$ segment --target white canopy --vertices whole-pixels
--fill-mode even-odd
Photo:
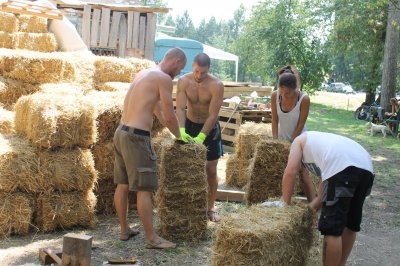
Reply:
[[[235,61],[235,80],[237,83],[238,79],[238,64],[239,58],[238,56],[224,51],[208,45],[204,44],[203,45],[204,53],[206,53],[210,58],[222,60]]]

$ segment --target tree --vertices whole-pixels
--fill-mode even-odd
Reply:
[[[156,7],[167,7],[167,4],[163,1],[165,0],[140,0],[140,3],[145,6]],[[162,24],[165,20],[167,16],[167,14],[165,13],[158,13],[157,18],[157,23]]]
[[[383,68],[382,75],[381,96],[381,100],[380,105],[386,110],[390,111],[390,98],[394,97],[395,93],[396,81],[397,63],[397,59],[399,43],[400,14],[400,0],[394,0],[389,2],[388,11],[388,18],[386,32],[386,36],[384,54]]]
[[[181,16],[177,16],[175,23],[176,27],[175,36],[177,37],[181,37],[193,39],[194,38],[196,34],[195,32],[195,28],[187,10],[185,10],[184,14]]]

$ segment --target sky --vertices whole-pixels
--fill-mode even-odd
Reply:
[[[245,14],[249,15],[252,5],[256,4],[259,0],[165,0],[167,7],[173,9],[169,12],[175,20],[177,15],[182,16],[186,9],[188,11],[190,16],[195,26],[198,26],[203,18],[207,21],[209,20],[211,16],[214,16],[218,22],[221,20],[228,20],[233,18],[234,11],[238,9],[241,3],[243,3],[248,13]]]

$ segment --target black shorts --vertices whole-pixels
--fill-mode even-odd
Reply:
[[[221,132],[221,131],[219,123],[218,120],[212,129],[207,136],[203,144],[207,147],[207,161],[211,161],[219,159],[223,154],[222,146],[221,133]],[[188,119],[186,119],[185,126],[186,133],[193,137],[196,137],[200,132],[203,127],[204,124],[200,124],[196,123],[193,122]]]
[[[351,166],[333,176],[324,182],[323,205],[319,221],[318,228],[322,235],[341,236],[345,227],[355,232],[359,232],[362,218],[362,209],[365,198],[370,194],[374,178],[374,175],[370,172],[366,170]]]

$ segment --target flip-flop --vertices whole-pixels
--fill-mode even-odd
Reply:
[[[219,217],[219,213],[215,211],[209,210],[211,211],[207,211],[207,216],[210,221],[213,222],[217,223],[220,222],[221,218]]]
[[[135,236],[139,234],[140,233],[139,230],[134,230],[130,228],[127,232],[123,233],[120,234],[120,240],[122,241],[126,241]]]
[[[154,241],[146,240],[145,243],[145,248],[148,249],[161,249],[176,248],[176,244],[175,244],[160,237],[158,241]],[[171,246],[166,246],[168,247],[162,246],[166,244],[171,244]]]

